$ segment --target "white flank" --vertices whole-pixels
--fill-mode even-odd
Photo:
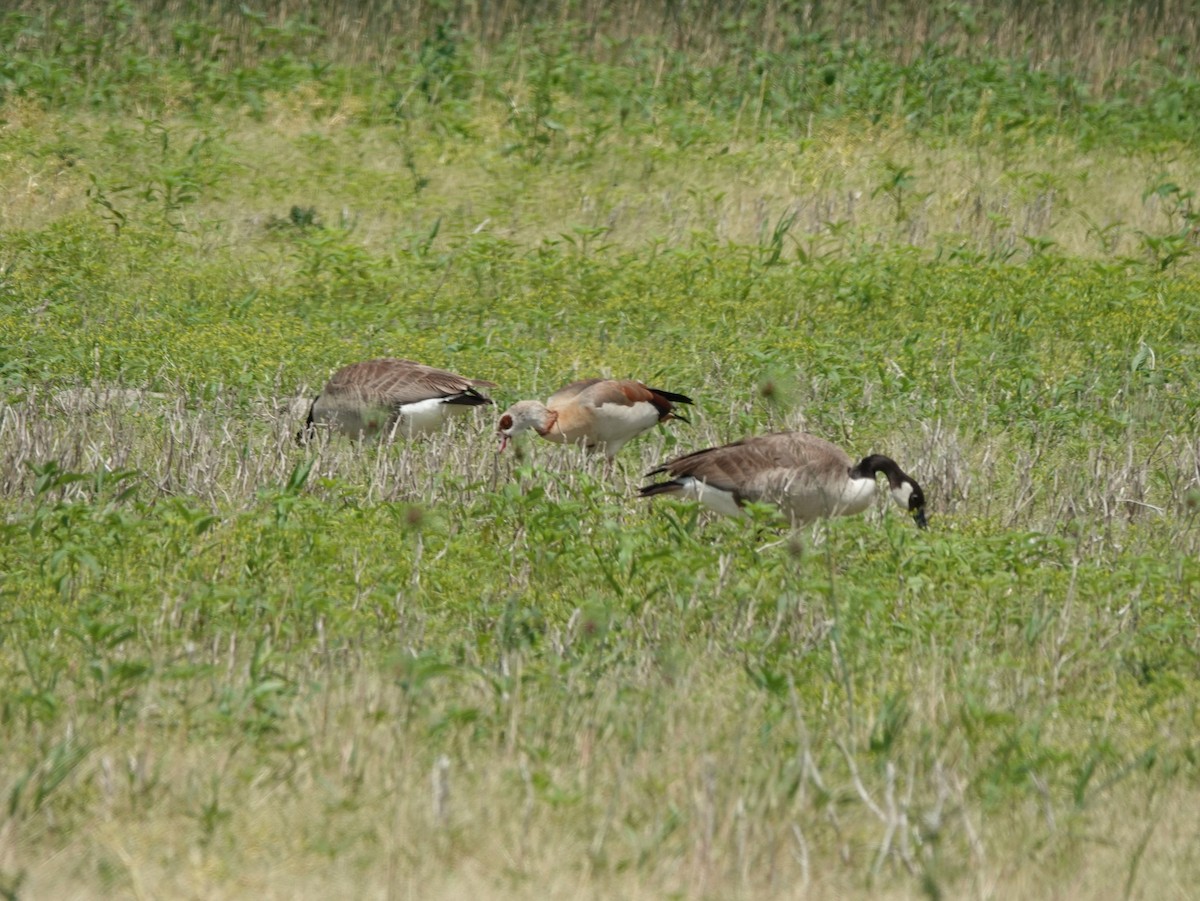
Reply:
[[[822,486],[800,481],[793,472],[782,486],[763,492],[763,500],[776,501],[795,524],[807,523],[822,517],[857,514],[870,506],[876,487],[873,478],[844,479],[840,486]]]
[[[604,446],[610,456],[614,455],[626,442],[654,426],[658,421],[658,410],[651,404],[644,401],[630,405],[604,404],[596,408],[594,423],[594,444]]]
[[[444,398],[438,397],[402,405],[398,408],[399,418],[397,424],[397,432],[405,437],[439,430],[445,421],[448,407]]]
[[[710,509],[727,516],[740,516],[744,513],[735,500],[732,492],[710,486],[699,480],[689,476],[679,480],[681,488],[679,492],[682,496],[698,501]]]
[[[596,419],[598,431],[607,433],[613,437],[633,436],[654,426],[658,420],[658,412],[654,405],[647,402],[641,402],[628,405],[604,404],[596,408],[597,412]]]

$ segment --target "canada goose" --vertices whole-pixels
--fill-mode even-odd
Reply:
[[[852,515],[867,509],[875,493],[877,473],[886,475],[893,500],[910,513],[919,528],[927,527],[922,488],[889,457],[872,453],[856,464],[841,448],[819,437],[799,432],[782,432],[753,437],[722,446],[700,450],[671,460],[647,474],[647,478],[666,473],[671,479],[641,487],[639,495],[677,494],[697,500],[719,513],[732,516],[740,515],[745,502],[774,502],[796,526],[823,516]]]
[[[314,435],[316,426],[326,425],[335,431],[353,437],[372,437],[381,433],[387,435],[398,429],[405,436],[434,431],[444,423],[450,411],[462,412],[474,406],[494,403],[491,399],[477,391],[476,387],[493,387],[493,382],[469,378],[411,361],[399,359],[378,359],[348,365],[335,372],[319,395],[312,402],[305,425],[296,435],[298,443],[304,443]]]
[[[672,419],[688,420],[674,411],[674,404],[693,404],[688,396],[648,387],[639,381],[594,378],[571,383],[552,394],[545,404],[532,400],[520,401],[508,409],[499,420],[498,430],[502,437],[500,451],[504,450],[511,438],[530,428],[549,441],[567,444],[582,444],[586,449],[602,451],[610,461],[625,443],[660,422]]]

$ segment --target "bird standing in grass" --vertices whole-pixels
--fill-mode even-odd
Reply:
[[[557,443],[581,445],[588,450],[603,453],[610,462],[625,443],[659,423],[673,419],[688,420],[676,411],[676,404],[693,404],[692,399],[684,395],[648,387],[640,381],[595,378],[571,383],[551,395],[545,404],[532,400],[519,401],[503,413],[499,421],[498,430],[502,437],[501,452],[509,440],[524,431],[531,429],[543,438]]]
[[[924,496],[921,487],[888,456],[872,454],[855,463],[839,446],[804,432],[782,432],[753,437],[722,446],[700,450],[676,458],[649,472],[648,477],[664,475],[669,479],[643,486],[639,493],[643,498],[667,493],[693,499],[724,515],[739,516],[746,501],[774,503],[794,525],[801,525],[822,517],[857,514],[868,508],[877,490],[876,476],[881,473],[887,478],[892,499],[910,514],[919,528],[927,527]]]
[[[327,427],[334,431],[354,438],[429,433],[441,428],[450,414],[466,412],[473,407],[492,404],[492,400],[478,391],[479,387],[495,387],[491,381],[466,378],[451,372],[403,359],[378,359],[349,365],[336,371],[311,405],[305,425],[297,435],[297,442],[305,443],[313,437],[318,427]]]

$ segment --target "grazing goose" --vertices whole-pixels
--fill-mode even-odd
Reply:
[[[508,409],[500,418],[498,430],[502,437],[500,451],[504,450],[511,438],[530,428],[549,441],[567,444],[582,444],[587,450],[603,452],[610,461],[625,443],[662,421],[686,418],[674,411],[674,404],[693,404],[692,400],[684,395],[651,388],[636,380],[596,379],[574,382],[555,392],[545,404],[531,400],[520,401]]]
[[[442,426],[451,411],[461,412],[475,406],[494,403],[491,399],[477,391],[476,387],[493,387],[493,382],[465,377],[408,360],[378,359],[345,366],[334,373],[310,408],[305,426],[297,435],[297,442],[304,443],[314,435],[316,426],[328,426],[334,431],[353,437],[371,437],[381,434],[390,435],[396,430],[406,436],[434,431]]]
[[[675,494],[698,500],[715,511],[732,516],[740,515],[745,502],[775,503],[796,526],[823,516],[852,515],[867,509],[875,494],[877,473],[886,475],[893,500],[912,515],[918,527],[927,527],[922,488],[891,459],[874,453],[856,464],[840,447],[813,435],[799,432],[781,432],[748,438],[728,445],[701,450],[673,459],[647,474],[648,478],[663,473],[671,479],[643,486],[639,493],[643,498],[661,494]]]

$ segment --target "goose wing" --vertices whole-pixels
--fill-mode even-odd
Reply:
[[[649,475],[666,474],[676,480],[691,477],[711,487],[730,492],[737,501],[779,501],[810,486],[821,486],[824,479],[845,478],[852,463],[844,451],[829,442],[806,433],[784,432],[752,437],[726,445],[697,451],[674,459],[652,471]]]
[[[329,381],[324,392],[331,401],[342,399],[395,407],[443,397],[450,397],[466,393],[479,394],[472,390],[477,387],[491,387],[494,383],[484,380],[467,378],[451,372],[404,359],[379,359],[346,366],[336,372]]]
[[[547,399],[546,408],[555,409],[574,401],[586,390],[607,381],[599,378],[592,378],[573,382],[557,390]]]
[[[606,379],[594,378],[574,382],[558,390],[547,400],[547,407],[554,409],[576,403],[597,408],[609,404],[617,406],[633,406],[640,403],[648,403],[654,407],[660,420],[672,415],[673,404],[692,404],[692,399],[684,395],[653,388],[633,379]]]

